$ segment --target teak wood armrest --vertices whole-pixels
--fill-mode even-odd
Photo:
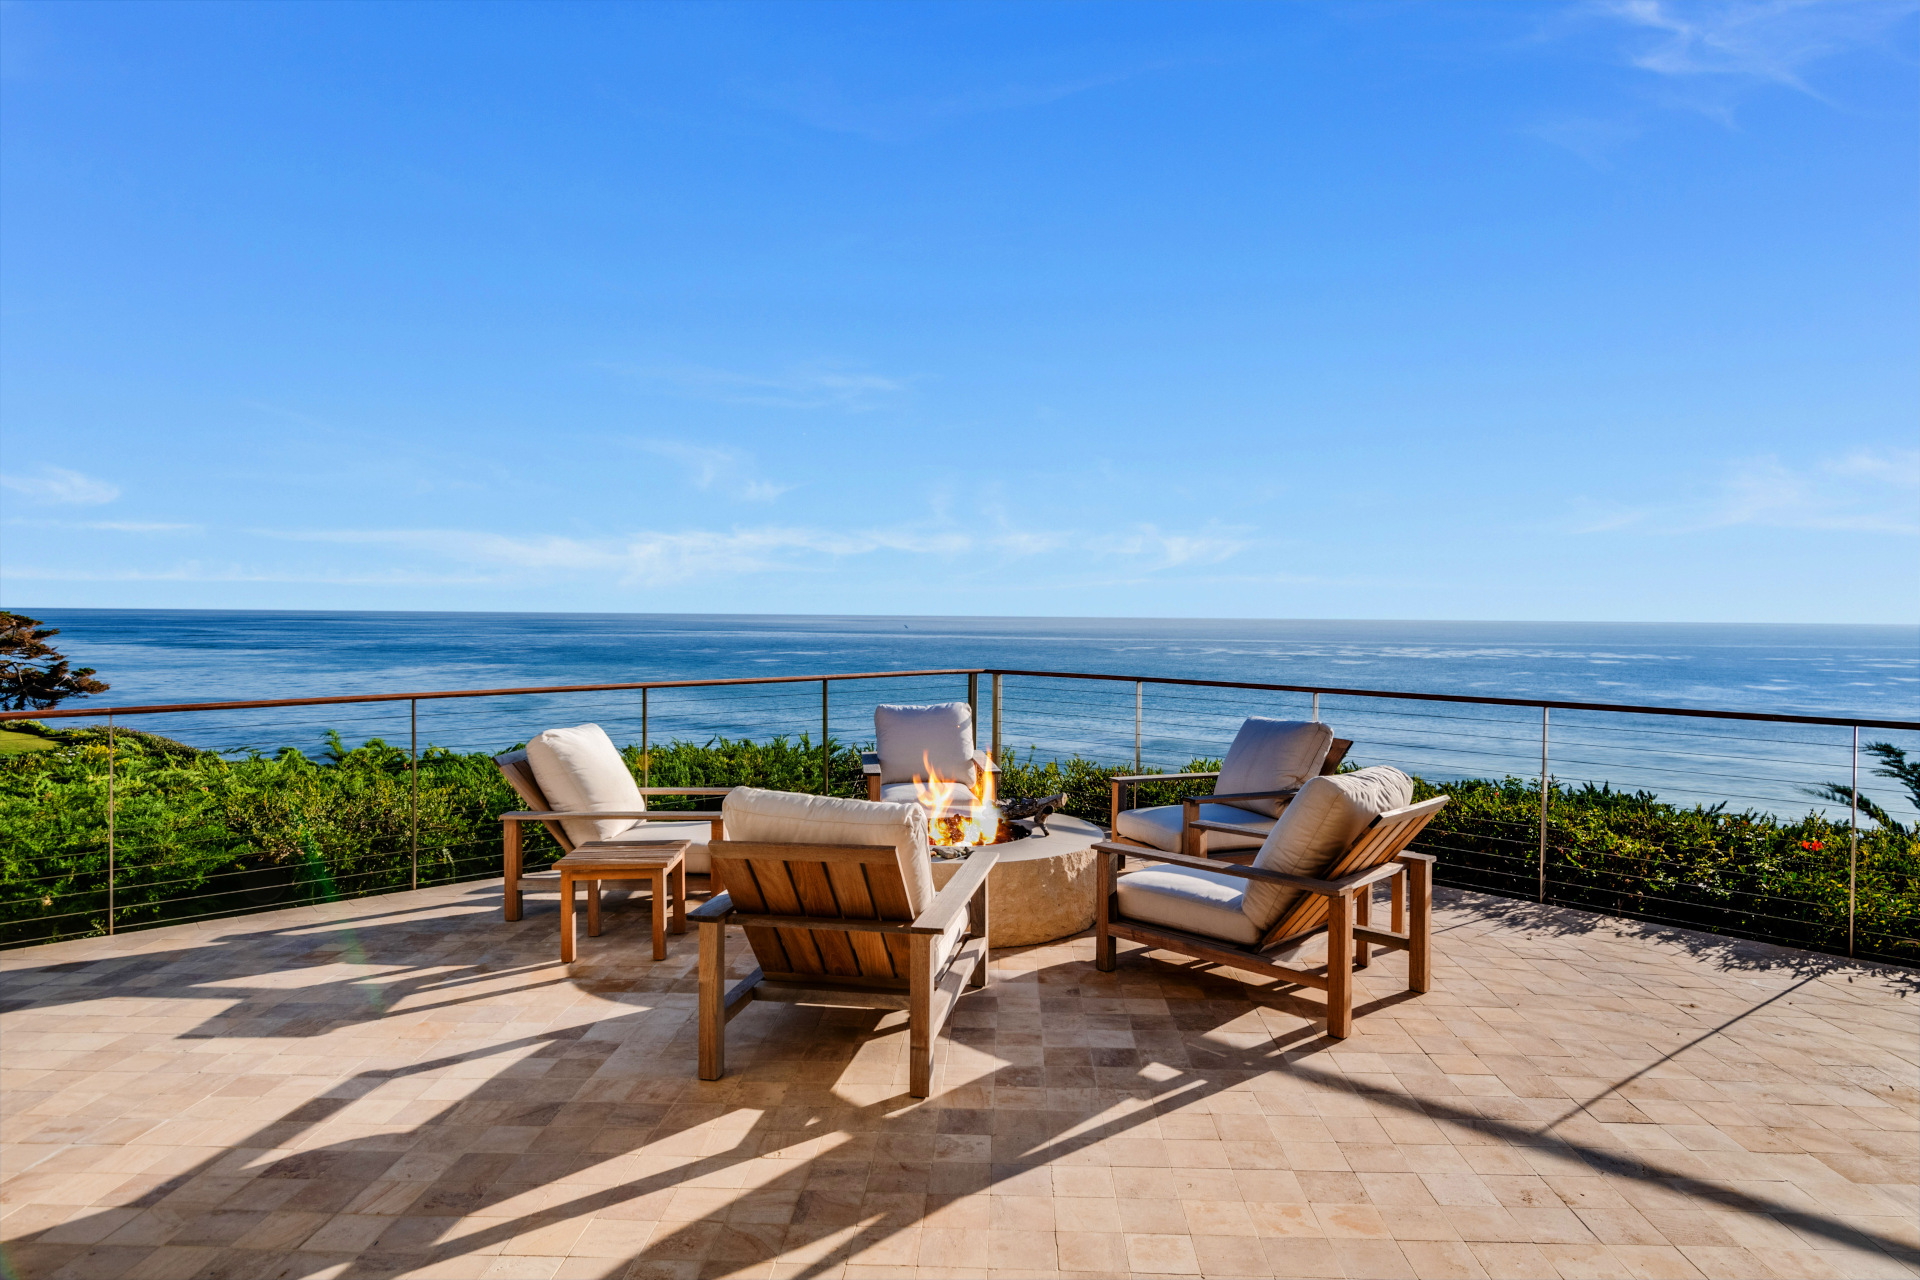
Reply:
[[[502,821],[548,821],[558,819],[628,819],[673,821],[714,820],[723,818],[722,811],[663,811],[659,810],[635,811],[597,810],[593,811],[512,811],[499,815]]]
[[[730,787],[641,787],[637,790],[643,795],[728,795],[736,788]]]
[[[696,922],[718,922],[727,920],[735,910],[728,893],[722,892],[712,896],[698,907],[688,911],[688,920]]]
[[[880,757],[874,753],[861,753],[862,773],[869,775],[879,775],[882,771]]]
[[[1212,831],[1264,838],[1271,829],[1248,825],[1197,819],[1185,825],[1193,830]]]
[[[933,901],[912,924],[911,932],[937,934],[944,931],[956,915],[966,910],[969,902],[1000,857],[1001,850],[993,845],[977,850],[967,858],[963,866],[935,896]]]
[[[1298,794],[1299,787],[1271,791],[1244,793],[1212,793],[1183,798],[1183,803],[1194,804],[1210,802],[1215,803],[1229,803],[1234,801],[1268,799],[1290,799]]]
[[[1218,772],[1206,773],[1152,774],[1114,776],[1109,781],[1116,784],[1127,783],[1194,780],[1219,777]]]
[[[989,752],[976,748],[970,754],[971,761],[979,768],[990,773],[999,773],[1000,769],[997,763]]]

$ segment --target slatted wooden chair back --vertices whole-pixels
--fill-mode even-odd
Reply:
[[[494,761],[507,782],[526,804],[529,810],[543,812],[552,810],[534,775],[526,751],[522,749],[496,756]],[[574,846],[561,823],[556,820],[541,823],[565,853],[573,852]]]
[[[1378,814],[1353,842],[1318,878],[1328,880],[1372,869],[1404,851],[1450,797],[1439,796],[1421,803]],[[1327,924],[1328,899],[1317,893],[1303,893],[1267,932],[1259,945],[1263,951],[1308,935]]]
[[[723,880],[749,943],[768,980],[826,979],[858,986],[907,989],[911,941],[906,933],[866,930],[808,929],[800,917],[907,924],[915,918],[893,846],[852,846],[716,841],[708,845],[713,868]],[[754,914],[783,918],[779,926],[753,924]]]

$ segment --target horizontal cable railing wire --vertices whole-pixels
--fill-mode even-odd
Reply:
[[[1221,758],[1246,715],[1324,719],[1354,744],[1350,765],[1394,764],[1456,799],[1423,837],[1443,884],[1723,933],[1917,963],[1916,853],[1846,805],[1860,729],[1891,738],[1920,732],[1920,722],[1118,675],[955,669],[447,691],[1,713],[0,719],[81,724],[60,814],[33,816],[34,848],[7,856],[0,938],[7,945],[498,876],[501,810],[520,806],[487,757],[558,723],[600,722],[652,785],[729,785],[743,778],[789,789],[865,794],[855,752],[871,743],[874,705],[976,698],[979,745],[998,744],[1011,782],[1067,786],[1081,816],[1107,821],[1107,776],[1122,771],[1172,772]],[[1857,794],[1912,826],[1910,798],[1864,761]],[[537,871],[560,852],[540,827],[528,828],[525,867]],[[1206,787],[1147,783],[1129,803],[1159,803]],[[696,808],[711,801],[660,799],[656,808]],[[1542,714],[1547,713],[1545,807],[1542,803]],[[149,731],[170,732],[192,747],[169,747]]]

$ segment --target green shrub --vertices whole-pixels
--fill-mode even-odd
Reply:
[[[294,750],[231,759],[149,734],[119,731],[113,747],[114,926],[121,929],[372,893],[500,873],[500,812],[520,806],[486,753],[424,750],[415,783],[405,751],[375,739],[349,749],[335,737],[317,759]],[[1555,903],[1830,951],[1846,950],[1848,830],[1814,814],[1793,822],[1758,813],[1666,804],[1650,793],[1555,786],[1549,801],[1547,895]],[[0,943],[11,945],[103,932],[108,913],[108,746],[104,730],[17,729],[49,740],[51,749],[0,757]],[[1440,882],[1527,899],[1537,893],[1539,789],[1535,780],[1418,781],[1419,798],[1444,788],[1453,798],[1420,842],[1440,857]],[[624,751],[631,768],[654,786],[755,786],[819,792],[822,751],[805,736],[757,742],[721,738]],[[1920,964],[1920,839],[1894,828],[1868,827],[1861,832],[1856,888],[1858,954]],[[1066,794],[1064,812],[1105,824],[1112,778],[1133,771],[1076,756],[1041,762],[1009,752],[1001,759],[1003,795]],[[865,796],[856,747],[830,741],[832,794]],[[1208,788],[1206,782],[1146,783],[1124,804],[1159,805]],[[544,831],[529,827],[528,865],[538,867],[558,852]],[[712,798],[660,799],[657,808],[709,808]],[[1180,772],[1215,771],[1218,761],[1194,760]]]

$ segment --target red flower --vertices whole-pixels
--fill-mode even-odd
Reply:
[[[1802,840],[1798,846],[1804,850],[1813,851],[1821,851],[1825,847],[1822,843],[1816,840]]]

